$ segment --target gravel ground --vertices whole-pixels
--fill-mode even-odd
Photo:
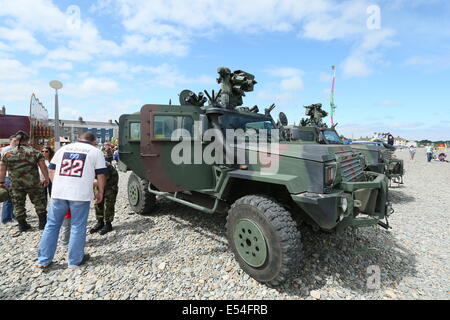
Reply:
[[[415,161],[410,161],[407,151],[397,151],[397,156],[405,160],[406,173],[403,186],[390,189],[395,211],[389,222],[393,229],[389,230],[370,228],[348,231],[341,235],[313,232],[308,226],[301,226],[304,256],[295,277],[276,290],[269,288],[244,275],[228,249],[225,234],[225,216],[211,216],[165,200],[159,200],[156,212],[148,217],[131,214],[126,195],[127,174],[120,173],[120,190],[116,207],[116,219],[113,224],[115,230],[105,236],[88,235],[86,251],[93,257],[86,265],[74,270],[68,269],[64,250],[59,247],[52,267],[43,272],[35,267],[40,232],[37,228],[37,217],[31,208],[28,221],[33,227],[32,231],[18,235],[16,223],[0,225],[0,299],[449,299],[450,288],[449,255],[449,196],[450,164],[434,162],[426,163],[424,150],[419,149]],[[368,277],[373,276],[369,267],[380,270],[380,287],[372,289],[367,288]],[[92,209],[89,226],[94,223],[95,215]]]

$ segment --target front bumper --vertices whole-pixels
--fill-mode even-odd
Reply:
[[[338,229],[344,229],[349,226],[361,227],[364,226],[376,225],[379,220],[387,216],[391,211],[390,204],[388,201],[388,181],[385,175],[373,172],[365,172],[365,181],[359,182],[343,182],[339,185],[339,189],[334,189],[334,192],[326,194],[320,194],[307,192],[298,194],[291,194],[293,201],[322,229],[330,230],[338,226]],[[367,217],[356,217],[362,213]]]

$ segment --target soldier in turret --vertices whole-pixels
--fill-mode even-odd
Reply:
[[[35,208],[36,212],[39,218],[39,229],[43,230],[45,226],[47,219],[46,201],[43,188],[48,186],[49,182],[49,176],[43,155],[37,150],[27,144],[29,140],[29,135],[23,131],[19,131],[16,135],[20,143],[11,150],[2,155],[0,163],[0,188],[4,187],[6,170],[10,171],[9,172],[11,183],[11,194],[14,207],[14,217],[18,221],[19,231],[24,232],[32,227],[26,221],[26,211],[25,206],[27,193]],[[43,174],[42,182],[39,175],[38,166]]]
[[[97,222],[95,226],[90,229],[90,234],[97,232],[101,235],[103,235],[111,231],[112,231],[112,222],[114,218],[115,210],[116,196],[117,198],[119,176],[117,171],[112,164],[113,156],[113,152],[111,148],[104,149],[104,151],[107,168],[107,178],[105,186],[104,195],[103,201],[95,205],[95,209]]]

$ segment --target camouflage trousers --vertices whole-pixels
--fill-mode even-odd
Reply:
[[[100,203],[95,205],[96,218],[105,222],[111,222],[114,220],[115,208],[116,199],[118,191],[118,187],[107,187],[105,188],[103,200]]]
[[[37,187],[33,188],[19,189],[13,188],[11,190],[11,197],[14,207],[14,216],[17,221],[21,221],[25,220],[27,216],[25,207],[27,194],[35,208],[36,212],[38,216],[47,216],[47,202],[43,192],[43,187]]]

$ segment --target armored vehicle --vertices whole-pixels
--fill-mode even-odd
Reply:
[[[394,152],[396,148],[381,141],[353,141],[350,145],[353,150],[363,155],[365,164],[364,169],[368,171],[381,173],[386,175],[390,183],[394,182],[399,184],[403,184],[403,177],[404,173],[403,164],[403,160],[395,158]],[[326,111],[322,110],[322,104],[313,104],[305,107],[305,114],[310,118],[301,119],[299,126],[290,126],[285,129],[287,137],[290,141],[295,141],[307,144],[312,144],[316,143],[334,145],[343,143],[336,130],[336,125],[329,127],[321,120],[328,115]]]
[[[242,269],[256,280],[271,286],[277,286],[287,279],[297,269],[301,255],[301,240],[297,222],[307,222],[317,229],[341,231],[348,227],[358,227],[378,225],[389,227],[382,221],[391,213],[386,176],[380,173],[363,171],[363,165],[359,156],[348,145],[294,144],[286,140],[283,127],[288,123],[282,115],[277,122],[270,116],[275,104],[260,113],[258,107],[239,107],[246,92],[252,91],[255,83],[254,76],[241,70],[232,72],[227,68],[218,68],[220,91],[215,94],[206,91],[196,94],[186,89],[180,93],[180,105],[145,104],[138,113],[122,115],[119,120],[119,169],[123,171],[132,170],[127,186],[130,207],[138,214],[150,213],[155,206],[156,196],[171,200],[208,214],[222,213],[227,215],[226,232],[230,247]],[[245,134],[240,142],[235,136],[228,139],[238,131]],[[219,161],[222,154],[226,160]],[[207,158],[211,153],[213,160]],[[257,144],[252,143],[256,138]]]

